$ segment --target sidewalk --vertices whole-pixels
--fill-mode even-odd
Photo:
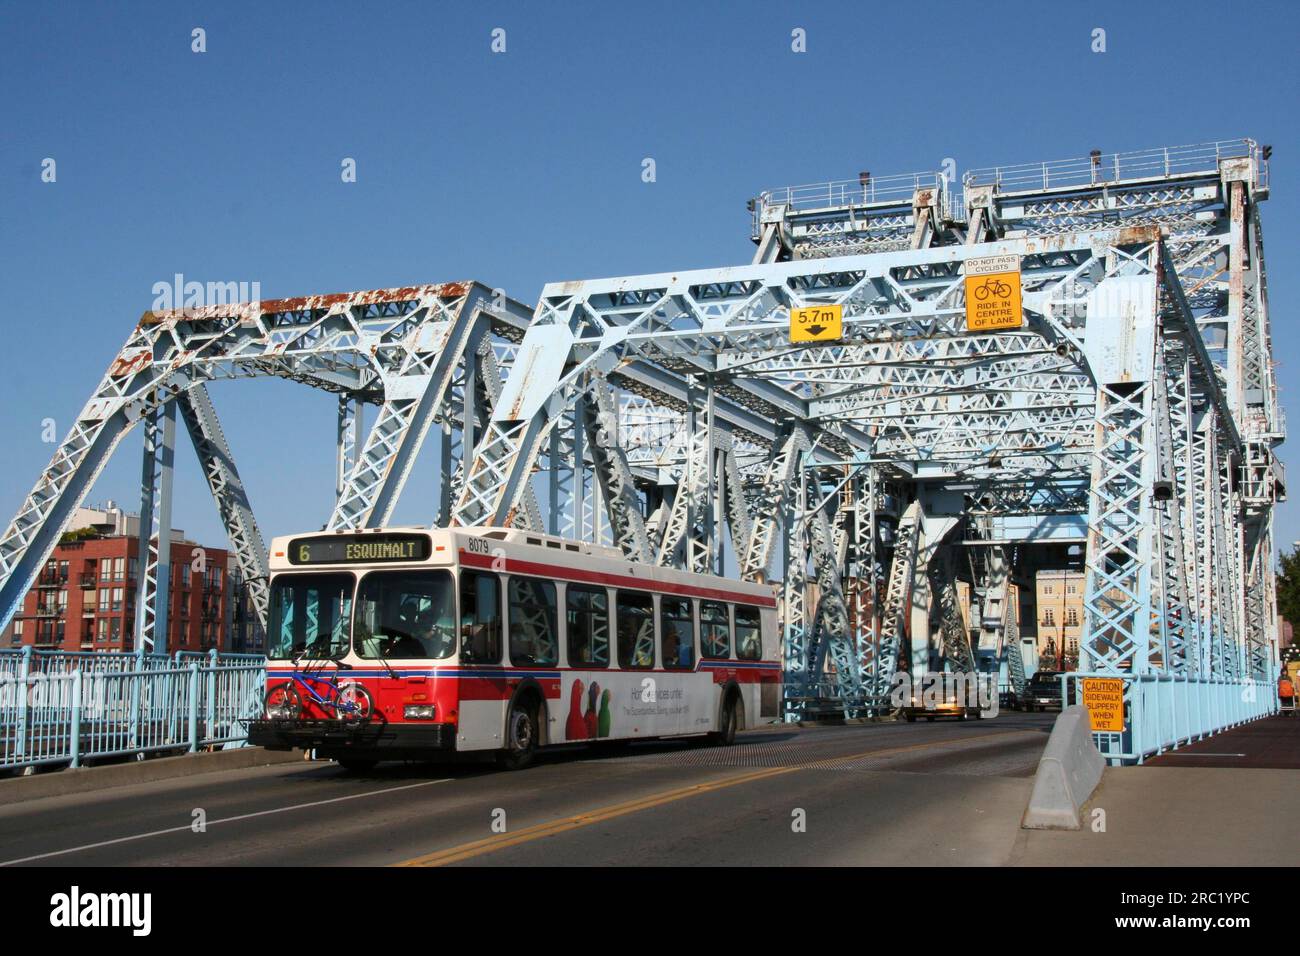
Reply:
[[[1016,865],[1155,866],[1295,865],[1300,851],[1300,816],[1294,812],[1300,790],[1300,719],[1273,717],[1239,727],[1140,766],[1107,768],[1096,792],[1080,813],[1085,827],[1079,831],[1021,831],[1012,859]],[[1104,822],[1104,832],[1091,829],[1095,821]]]
[[[28,776],[15,776],[0,780],[0,806],[30,800],[90,792],[135,784],[265,765],[300,761],[304,758],[300,752],[267,751],[260,747],[240,747],[224,750],[163,757],[83,768],[61,770]]]
[[[1276,716],[1253,722],[1160,756],[1148,762],[1154,766],[1261,768],[1272,769],[1300,769],[1300,715],[1292,716]]]

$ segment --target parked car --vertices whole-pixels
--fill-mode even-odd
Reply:
[[[1045,711],[1049,709],[1061,710],[1062,706],[1060,671],[1038,671],[1027,683],[1020,702],[1026,711]],[[1069,703],[1074,703],[1074,685],[1070,684]]]

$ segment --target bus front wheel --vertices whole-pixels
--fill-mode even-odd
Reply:
[[[498,763],[504,768],[510,770],[523,769],[533,762],[537,749],[538,731],[536,717],[527,700],[513,703],[507,723],[505,747],[498,755]]]

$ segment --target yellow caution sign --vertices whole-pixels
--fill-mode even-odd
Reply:
[[[1021,328],[1023,323],[1021,300],[1021,280],[1018,255],[1005,255],[966,260],[965,269],[966,319],[966,331],[977,332]]]
[[[1123,688],[1124,680],[1115,678],[1081,678],[1083,703],[1089,712],[1091,731],[1121,733],[1124,729]]]
[[[789,336],[791,342],[807,342],[837,340],[842,337],[842,305],[834,304],[790,309],[790,331]]]

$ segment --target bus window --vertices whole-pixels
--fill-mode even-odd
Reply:
[[[609,660],[609,617],[607,592],[603,589],[569,585],[566,590],[566,600],[568,663],[571,668],[580,666],[602,668],[607,667]]]
[[[455,648],[453,586],[451,574],[444,570],[373,571],[363,578],[358,596],[358,610],[354,644],[361,658],[426,659],[445,659],[453,655]]]
[[[638,669],[652,668],[654,664],[654,622],[653,599],[648,593],[618,590],[616,594],[616,608],[618,659],[620,667]]]
[[[663,597],[661,601],[661,632],[662,636],[661,659],[665,668],[692,669],[694,664],[694,626],[691,600]]]
[[[271,588],[270,621],[267,643],[267,652],[270,659],[285,660],[300,656],[310,659],[338,658],[347,652],[349,642],[354,580],[351,574],[341,573],[279,575]]]
[[[730,637],[729,606],[720,602],[702,601],[700,607],[701,657],[713,659],[727,659],[730,655]]]
[[[737,605],[735,609],[735,625],[736,657],[746,660],[760,660],[762,655],[760,615],[759,609],[751,606]]]
[[[501,611],[499,578],[493,573],[462,570],[460,580],[461,631],[461,661],[485,664],[501,664]]]
[[[507,588],[509,608],[509,652],[511,663],[517,666],[530,666],[534,665],[553,666],[558,662],[558,644],[556,636],[556,590],[553,582],[527,577],[513,576],[508,579]]]

